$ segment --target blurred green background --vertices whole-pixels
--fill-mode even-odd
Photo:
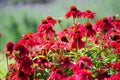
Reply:
[[[55,18],[59,18],[63,17],[64,18],[65,13],[68,11],[70,6],[72,5],[76,5],[81,11],[86,11],[84,10],[89,9],[97,13],[97,15],[96,19],[106,16],[114,15],[116,14],[120,14],[120,0],[0,0],[0,33],[2,33],[2,37],[0,39],[0,52],[2,52],[4,48],[6,43],[9,41],[13,41],[17,42],[21,37],[22,35],[31,31],[36,32],[36,29],[42,19],[49,15],[53,16]],[[64,22],[63,26],[67,27],[69,26],[71,21],[69,20],[65,21],[63,18]],[[57,30],[61,29],[57,24],[55,27],[56,31]]]

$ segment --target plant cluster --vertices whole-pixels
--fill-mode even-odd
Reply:
[[[120,19],[116,16],[105,17],[96,21],[95,23],[89,22],[93,20],[94,20],[96,13],[91,11],[92,10],[87,10],[83,12],[79,10],[76,6],[71,6],[69,11],[65,14],[65,18],[68,19],[72,17],[73,20],[68,28],[63,28],[62,23],[63,23],[61,19],[55,19],[50,16],[49,16],[42,20],[40,24],[37,29],[37,33],[29,32],[28,34],[24,34],[22,38],[16,43],[12,42],[8,42],[6,45],[5,51],[7,62],[8,73],[5,77],[6,80],[120,80],[120,27]],[[60,31],[56,31],[52,28],[57,24],[60,24],[61,28],[64,30]],[[87,23],[83,24],[79,21],[78,20],[80,19],[87,19]],[[13,59],[16,61],[13,63],[9,64],[9,59]]]

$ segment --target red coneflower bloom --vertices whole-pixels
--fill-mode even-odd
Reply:
[[[50,74],[49,78],[46,80],[61,80],[65,78],[66,76],[66,74],[61,71],[63,70],[58,68],[54,67],[56,68],[53,67],[52,72]]]
[[[90,58],[86,56],[82,57],[80,57],[75,65],[73,65],[72,69],[75,71],[83,69],[89,69],[92,65],[93,67],[93,64],[91,58]]]
[[[38,27],[38,31],[42,32],[52,30],[52,23],[50,23],[45,19],[44,18],[41,22],[41,23]]]
[[[0,32],[0,37],[2,37],[2,34]]]
[[[16,70],[18,71],[12,72],[12,73],[10,77],[11,77],[10,80],[29,80],[29,75],[26,74],[22,71]]]
[[[65,80],[93,80],[92,77],[92,72],[89,70],[78,70],[78,71],[73,74],[73,75],[69,77],[64,79]]]
[[[109,79],[110,80],[120,80],[120,72],[119,72],[116,74],[112,75]]]
[[[34,71],[32,65],[33,67],[33,63],[32,60],[28,57],[24,57],[23,60],[22,58],[20,62],[19,60],[18,67],[19,65],[19,70],[23,71],[25,74],[31,75]]]
[[[85,42],[78,38],[79,39],[74,39],[70,41],[70,48],[73,49],[77,49],[75,50],[85,47]]]
[[[54,25],[55,25],[57,21],[50,16],[47,16],[46,19],[48,22],[53,24]]]
[[[113,69],[118,70],[120,71],[120,62],[115,62],[111,64],[111,68],[115,68]]]
[[[53,24],[48,22],[46,19],[43,19],[41,24],[39,25],[37,30],[42,33],[46,36],[50,36],[50,37],[54,36],[55,32],[55,30],[53,28]]]
[[[8,42],[6,45],[6,50],[4,51],[9,51],[9,58],[12,58],[13,56],[12,51],[13,53],[13,48],[15,44],[14,42]]]
[[[14,52],[16,60],[18,60],[18,63],[20,61],[21,63],[21,61],[24,57],[28,56],[29,52],[27,47],[26,47],[22,44],[16,44],[13,49],[16,51]]]
[[[63,32],[59,32],[58,35],[60,41],[67,43],[69,42],[66,35],[67,35],[64,31]]]
[[[107,17],[105,17],[97,21],[93,28],[94,28],[95,31],[103,33],[103,34],[109,31],[113,28],[113,25],[112,25]]]
[[[92,66],[93,64],[91,58],[86,56],[82,56],[84,57],[80,57],[77,62],[77,64],[81,63],[81,61],[86,63],[87,66]]]
[[[116,27],[114,28],[118,28],[116,29],[120,30],[120,18],[119,18],[116,16],[113,16],[109,17],[109,19],[112,25]]]
[[[87,11],[83,12],[83,16],[84,18],[93,19],[95,18],[95,14],[97,13],[90,11],[92,10],[85,10]]]
[[[88,21],[85,25],[85,34],[87,37],[91,37],[92,36],[93,37],[96,33],[94,29],[92,28],[92,24],[89,22]]]
[[[107,78],[111,77],[110,76],[106,70],[104,69],[99,69],[101,70],[96,70],[97,74],[96,78],[99,80],[109,80]]]
[[[66,18],[70,18],[72,16],[74,18],[80,18],[82,16],[82,12],[79,10],[78,10],[76,6],[72,6],[70,7],[70,11],[68,11],[65,15]]]

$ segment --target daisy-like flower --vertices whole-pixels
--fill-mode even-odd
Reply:
[[[48,22],[53,24],[54,25],[55,25],[57,21],[50,16],[47,16],[46,19]]]
[[[83,16],[84,18],[93,19],[95,18],[95,14],[97,13],[90,11],[92,10],[85,10],[87,11],[83,12]]]
[[[77,70],[77,72],[76,72],[71,76],[65,79],[62,80],[93,80],[92,77],[92,72],[89,70]]]
[[[113,28],[113,26],[107,17],[105,17],[97,21],[93,28],[94,28],[94,29],[96,32],[100,32],[104,34],[109,31]]]
[[[24,44],[22,45],[33,47],[37,42],[38,41],[34,42],[35,39],[33,35],[35,34],[33,32],[29,32],[29,33],[23,35],[22,38],[17,42],[20,44]],[[34,38],[34,39],[33,40],[33,38]]]
[[[2,37],[2,34],[0,32],[0,37]]]
[[[15,44],[14,42],[8,42],[6,45],[6,49],[4,50],[9,52],[9,53],[8,57],[9,55],[9,58],[11,58],[13,57],[12,51],[13,53],[13,48]]]
[[[29,55],[29,51],[28,48],[21,44],[17,44],[13,47],[14,51],[14,54],[15,58],[18,63],[22,61],[22,59],[23,59]]]
[[[85,35],[88,37],[93,37],[96,33],[94,29],[92,28],[92,24],[89,22],[88,21],[85,25]]]
[[[96,70],[97,76],[95,77],[99,80],[109,80],[107,78],[111,77],[110,76],[105,69],[99,69],[101,70]]]
[[[111,76],[108,80],[120,80],[120,72],[119,72],[116,74]]]
[[[120,62],[115,62],[111,64],[111,67],[115,69],[115,70],[119,70],[120,72]]]
[[[65,16],[67,19],[71,17],[76,18],[80,18],[82,16],[82,12],[79,10],[78,10],[76,6],[71,6],[69,11],[65,14]]]
[[[58,68],[54,67],[53,66],[52,71],[50,74],[49,78],[46,80],[61,80],[65,78],[66,76],[66,74],[62,72],[62,70]]]
[[[55,35],[55,30],[53,28],[53,23],[48,22],[48,20],[44,19],[40,22],[42,22],[38,27],[38,29],[37,30],[42,33],[43,33],[44,36],[47,37],[51,38],[52,37]]]

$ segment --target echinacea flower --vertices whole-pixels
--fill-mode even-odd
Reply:
[[[93,27],[96,32],[102,32],[100,33],[104,34],[109,31],[113,28],[113,25],[112,25],[107,17],[105,17],[99,20],[95,23],[94,27]]]
[[[58,35],[60,41],[67,43],[69,42],[65,33],[66,32],[59,32]]]
[[[111,64],[111,68],[115,68],[113,69],[120,71],[120,62],[115,62]]]
[[[105,80],[109,78],[110,76],[106,70],[104,69],[99,69],[101,70],[96,70],[97,75],[96,78],[96,79],[101,80]]]
[[[92,10],[85,10],[87,11],[83,12],[83,16],[84,18],[93,19],[95,18],[95,14],[97,13],[90,11]]]
[[[33,67],[33,63],[32,60],[28,57],[24,57],[20,62],[19,60],[18,67],[19,65],[19,70],[23,71],[24,73],[29,75],[33,74],[34,71],[32,65]]]
[[[0,37],[2,37],[2,34],[0,32]]]
[[[65,16],[67,19],[71,17],[76,18],[80,18],[82,16],[82,12],[79,10],[78,10],[76,6],[72,6],[70,7],[70,11],[68,11],[65,15]]]
[[[92,36],[93,37],[96,33],[94,29],[92,28],[92,24],[89,22],[88,21],[85,25],[85,34],[87,37],[91,37]]]
[[[53,28],[53,24],[49,22],[47,21],[49,20],[44,19],[40,22],[42,23],[38,26],[37,30],[42,33],[44,33],[42,34],[46,37],[50,37],[49,38],[54,36],[55,34],[55,30]]]
[[[29,75],[26,74],[22,71],[18,71],[20,70],[13,72],[12,72],[10,80],[29,80]]]
[[[49,78],[46,80],[60,80],[65,78],[66,76],[66,74],[62,72],[62,70],[58,68],[54,67],[53,66],[52,71],[50,74]]]
[[[54,25],[55,25],[57,21],[50,16],[47,16],[46,19],[48,22],[53,24]]]
[[[15,44],[14,42],[8,42],[6,45],[6,49],[4,50],[9,52],[9,53],[8,57],[9,55],[9,58],[11,58],[13,57],[12,51],[13,53],[13,48]]]
[[[16,44],[13,49],[14,49],[14,52],[16,60],[20,61],[21,60],[25,57],[28,56],[29,52],[28,48],[21,44]]]
[[[76,72],[71,76],[69,76],[68,78],[62,79],[65,80],[93,80],[92,77],[92,72],[89,70],[77,70],[77,72]]]
[[[120,80],[120,72],[119,72],[116,74],[112,75],[109,79],[110,80]]]
[[[18,43],[24,45],[24,46],[30,46],[31,47],[35,46],[37,44],[37,40],[35,39],[35,36],[34,36],[35,34],[33,32],[29,32],[29,33],[23,35],[22,38],[18,41]],[[34,38],[34,39],[33,38]],[[35,40],[36,40],[36,41]]]

